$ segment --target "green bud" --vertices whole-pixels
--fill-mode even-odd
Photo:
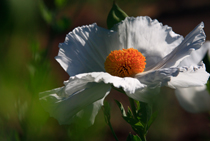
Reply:
[[[120,8],[117,4],[116,5],[114,1],[113,4],[113,5],[108,15],[107,20],[107,25],[108,29],[110,29],[116,24],[120,22],[126,18],[127,17],[129,16],[121,9]]]

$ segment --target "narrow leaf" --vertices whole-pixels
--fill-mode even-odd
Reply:
[[[116,103],[120,109],[121,112],[124,118],[125,117],[127,116],[124,108],[122,104],[123,103],[118,102],[120,101],[115,100]]]
[[[127,116],[128,117],[133,117],[132,112],[130,108],[131,107],[128,107]]]
[[[144,127],[140,121],[136,123],[135,126]]]

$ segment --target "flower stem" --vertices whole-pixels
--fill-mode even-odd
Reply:
[[[104,116],[106,124],[107,123],[111,130],[113,135],[114,135],[116,141],[118,141],[118,139],[112,127],[110,120],[111,117],[110,112],[110,106],[108,102],[105,102],[103,108]]]
[[[116,141],[119,141],[111,125],[110,121],[108,121],[108,124],[111,130],[113,135],[114,135]]]
[[[141,141],[148,141],[146,139],[146,135],[139,135],[139,136],[141,139]]]
[[[131,107],[132,112],[135,119],[137,119],[136,108],[134,101],[132,98],[129,98],[129,100]]]

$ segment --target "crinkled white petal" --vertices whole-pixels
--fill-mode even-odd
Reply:
[[[170,27],[166,25],[164,26],[156,20],[152,20],[150,17],[144,16],[133,18],[135,17],[128,17],[123,21],[113,27],[113,30],[118,31],[120,43],[122,43],[123,48],[134,48],[139,50],[146,58],[146,66],[145,71],[149,70],[150,69],[159,62],[167,55],[176,47],[182,42],[183,38],[183,37],[173,32],[171,27]]]
[[[102,72],[94,72],[92,73],[85,73],[74,76],[69,78],[69,81],[64,82],[65,86],[63,87],[52,90],[46,92],[40,93],[40,100],[45,110],[49,112],[51,116],[58,120],[60,124],[68,124],[73,122],[76,120],[85,120],[88,122],[84,123],[88,126],[93,124],[95,118],[100,108],[103,104],[103,99],[108,93],[112,85],[117,88],[122,88],[128,96],[133,95],[143,90],[146,86],[142,84],[135,78],[125,77],[127,78],[122,78],[110,75],[110,74]],[[141,94],[137,97],[141,99]]]
[[[120,78],[122,77],[113,76],[108,73],[102,72],[94,72],[92,73],[86,73],[75,75],[77,76],[70,77],[69,81],[74,80],[79,80],[91,82],[100,83],[104,83],[110,86],[112,85],[117,88],[122,88],[125,92],[127,94],[133,94],[137,92],[138,91],[140,91],[146,87],[147,86],[143,84],[135,78],[130,77]]]
[[[181,62],[178,67],[187,66],[195,65],[199,64],[207,53],[208,50],[210,50],[210,41],[206,41],[202,46],[201,48],[192,52],[189,57],[186,58],[182,61]]]
[[[159,92],[161,86],[167,85],[167,84],[171,79],[171,77],[176,77],[179,73],[179,68],[165,68],[163,69],[155,70],[145,73],[140,73],[135,76],[140,82],[148,86],[144,89],[138,93],[136,93],[133,95],[129,95],[129,97],[130,97],[137,100],[145,102],[152,102]],[[139,97],[140,96],[142,97]]]
[[[206,89],[206,86],[204,85],[200,87],[184,88],[180,88],[175,90],[175,93],[178,100],[181,106],[187,111],[192,113],[205,112],[209,112],[210,110],[210,95]]]
[[[207,83],[208,77],[209,79],[209,75],[205,70],[205,66],[202,62],[197,66],[183,67],[179,68],[180,70],[179,75],[175,77],[171,77],[171,81],[169,83],[168,81],[168,86],[172,88],[184,88],[191,87],[202,86]]]
[[[200,48],[204,42],[206,37],[204,31],[203,32],[204,25],[202,21],[193,31],[192,31],[187,35],[181,44],[177,47],[161,61],[159,63],[154,69],[162,68],[177,67],[184,58],[188,57],[191,53],[191,52]]]
[[[72,119],[71,121],[75,121],[77,122],[84,127],[88,127],[92,125],[93,123],[94,125],[95,118],[98,113],[98,112],[101,108],[101,107],[103,104],[104,99],[109,92],[107,92],[104,98],[101,99],[89,105],[82,110],[77,113]]]
[[[104,63],[106,59],[106,58],[111,51],[116,50],[122,49],[123,48],[119,46],[118,34],[116,32],[105,29],[100,27],[95,24],[92,24],[88,26],[76,27],[73,31],[68,33],[65,39],[65,42],[59,44],[59,51],[58,56],[54,57],[60,64],[67,73],[71,76],[81,73],[96,72],[105,71],[104,67]]]
[[[103,104],[104,97],[109,93],[110,86],[109,88],[109,86],[102,83],[89,83],[88,81],[76,80],[72,80],[74,81],[69,81],[66,86],[52,90],[41,93],[40,92],[39,98],[40,96],[40,101],[44,108],[50,115],[58,120],[59,124],[69,124],[76,121],[80,120],[84,122],[82,122],[85,126],[89,126],[93,124],[94,122],[95,117]],[[69,87],[75,87],[75,89],[69,89]]]
[[[136,78],[142,83],[146,85],[151,88],[160,87],[166,85],[171,79],[171,77],[176,77],[179,73],[180,69],[178,68],[163,68],[165,69],[160,69],[151,71],[146,73],[140,73],[135,76],[135,78]]]

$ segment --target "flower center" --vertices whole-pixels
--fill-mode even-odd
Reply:
[[[107,72],[114,76],[125,77],[133,77],[138,73],[143,72],[146,64],[146,60],[145,58],[137,49],[129,48],[130,49],[117,50],[111,51],[111,52],[107,57],[105,63],[104,62],[106,72]]]

